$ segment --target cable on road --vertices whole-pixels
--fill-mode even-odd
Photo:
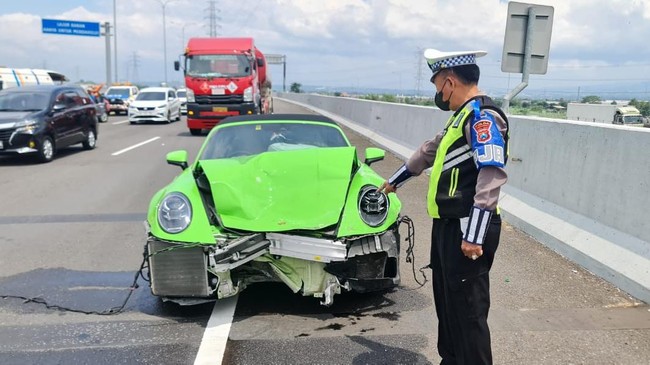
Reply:
[[[45,299],[38,297],[29,297],[14,295],[0,295],[0,298],[5,299],[16,299],[23,300],[23,304],[30,303],[34,303],[43,305],[48,309],[53,309],[62,311],[86,314],[103,315],[113,315],[118,314],[124,311],[126,305],[134,291],[140,287],[137,283],[139,277],[142,277],[145,281],[149,281],[143,274],[143,270],[148,267],[148,259],[151,255],[148,254],[146,244],[143,254],[143,260],[138,271],[135,274],[133,282],[129,288],[129,291],[121,305],[102,311],[89,311],[62,306],[48,303]]]
[[[404,290],[416,290],[422,288],[428,281],[428,280],[424,271],[429,266],[425,266],[419,269],[423,279],[422,283],[418,278],[415,269],[415,256],[413,251],[415,243],[415,229],[413,221],[407,216],[402,216],[399,221],[399,224],[406,224],[407,228],[407,237],[405,238],[405,242],[408,242],[408,246],[406,250],[406,257],[405,259],[407,263],[411,263],[413,277],[416,282],[419,286],[414,288]]]

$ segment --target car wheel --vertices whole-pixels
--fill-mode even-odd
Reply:
[[[46,163],[52,161],[54,154],[54,144],[50,136],[44,136],[41,141],[38,150],[38,158],[41,162]]]
[[[202,130],[200,129],[194,129],[190,128],[190,131],[191,135],[196,136],[201,135]]]
[[[95,131],[91,128],[92,129],[89,129],[88,133],[84,142],[82,142],[83,148],[87,150],[91,150],[95,148],[96,146],[96,135]]]
[[[99,119],[99,122],[104,123],[108,121],[108,114],[102,114]]]

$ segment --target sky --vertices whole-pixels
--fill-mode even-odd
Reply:
[[[430,73],[422,57],[423,50],[430,47],[445,51],[486,50],[488,55],[477,60],[482,72],[479,87],[494,96],[503,96],[521,81],[521,74],[500,71],[508,9],[508,1],[492,0],[215,0],[218,37],[253,37],[259,49],[266,53],[285,55],[287,60],[286,87],[295,82],[327,91],[352,91],[364,88],[407,90],[419,89],[424,96],[435,92],[429,81]],[[20,68],[46,68],[65,73],[73,82],[81,79],[102,82],[106,79],[105,38],[42,34],[41,18],[113,23],[113,6],[116,5],[118,78],[137,83],[164,82],[166,71],[169,84],[182,84],[182,73],[174,71],[172,62],[179,59],[189,36],[208,36],[209,0],[169,0],[165,8],[167,63],[165,59],[161,0],[23,0],[4,1],[0,11],[0,66]],[[650,37],[650,0],[539,0],[531,3],[553,7],[553,22],[547,74],[531,75],[528,88],[524,92],[574,99],[603,91],[614,91],[621,100],[633,95],[645,100],[650,99],[650,48],[646,43]],[[269,65],[274,87],[281,90],[283,84],[282,65]],[[114,64],[111,68],[115,78]]]

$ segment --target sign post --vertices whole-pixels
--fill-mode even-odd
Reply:
[[[503,110],[508,114],[510,100],[527,87],[530,74],[546,74],[547,69],[554,10],[553,6],[545,6],[515,2],[510,2],[508,8],[508,14],[502,59],[501,68],[502,72],[522,73],[522,82],[504,97]]]
[[[276,54],[269,54],[265,56],[268,64],[282,64],[283,66],[283,92],[286,92],[286,55]]]
[[[104,32],[100,33],[100,23],[96,22],[88,22],[68,20],[50,19],[46,19],[42,18],[42,33],[46,34],[65,35],[77,36],[98,37],[102,34],[106,39],[106,85],[110,85],[111,79],[110,47],[111,27],[110,23],[106,22],[101,25]]]

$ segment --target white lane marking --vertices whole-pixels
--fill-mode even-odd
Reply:
[[[154,141],[161,138],[158,136],[156,137],[155,137],[145,141],[126,148],[116,152],[112,153],[112,156],[116,156],[121,154],[123,153],[139,147],[146,144]]]
[[[129,121],[127,118],[126,120],[116,121],[118,122],[113,122],[112,125],[116,125],[123,124],[129,122]]]
[[[225,350],[237,302],[238,296],[223,299],[216,302],[206,328],[195,360],[194,365],[218,365],[222,364]]]

